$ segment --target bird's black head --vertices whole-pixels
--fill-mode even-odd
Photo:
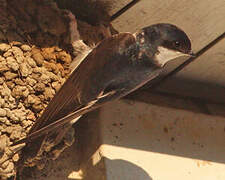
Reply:
[[[161,66],[162,66],[170,60],[177,58],[175,57],[184,56],[191,56],[192,54],[191,48],[191,44],[190,40],[184,31],[183,31],[174,25],[161,23],[162,24],[155,24],[144,28],[136,34],[136,37],[143,50],[148,55],[147,49],[149,48],[152,52],[149,53],[149,54],[155,62]]]

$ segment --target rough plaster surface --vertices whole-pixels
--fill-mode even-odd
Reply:
[[[156,180],[175,179],[195,179],[220,180],[225,179],[225,143],[224,139],[225,135],[225,119],[223,118],[196,113],[164,107],[129,101],[119,101],[110,104],[101,109],[100,114],[102,145],[99,150],[105,161],[107,180],[113,180],[120,179],[127,180],[138,179],[147,180],[152,179]]]

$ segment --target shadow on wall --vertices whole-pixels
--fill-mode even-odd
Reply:
[[[128,161],[120,159],[115,159],[113,160],[106,157],[102,157],[95,165],[92,161],[93,156],[99,148],[101,144],[102,139],[100,131],[100,124],[101,119],[99,118],[99,114],[100,110],[98,109],[85,115],[75,124],[76,139],[78,144],[77,149],[79,152],[79,161],[81,164],[80,168],[84,174],[84,180],[106,180],[106,172],[108,173],[107,176],[108,179],[116,179],[131,180],[134,173],[138,175],[140,180],[152,180],[152,179],[145,170],[138,166]],[[106,165],[111,171],[106,171],[105,169]],[[129,174],[126,172],[133,172]]]
[[[87,168],[86,174],[84,174],[84,180],[107,180],[105,179],[112,180],[131,180],[135,177],[132,176],[135,174],[138,175],[134,178],[138,178],[140,180],[152,180],[152,179],[146,171],[140,167],[128,161],[117,159],[112,160],[105,157],[102,157],[100,161],[95,165],[91,167]],[[105,164],[111,166],[110,170],[106,171],[105,172],[104,165]],[[126,172],[131,172],[130,174]],[[106,175],[105,173],[107,173],[107,177]]]

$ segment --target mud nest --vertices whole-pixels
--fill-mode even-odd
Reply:
[[[50,0],[41,1],[21,0],[0,0],[0,91],[0,179],[7,179],[15,174],[16,163],[20,158],[19,153],[14,153],[21,147],[9,147],[12,143],[26,136],[37,118],[39,117],[49,102],[60,88],[70,73],[70,65],[76,54],[76,50],[74,50],[71,44],[71,38],[69,28],[69,20],[64,10],[58,8],[56,3]],[[95,26],[83,21],[78,21],[78,28],[81,34],[81,38],[89,45],[95,44],[102,39],[109,35],[105,29],[105,25],[99,24]]]

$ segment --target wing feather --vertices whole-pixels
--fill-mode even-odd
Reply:
[[[129,33],[120,33],[122,34],[115,35],[102,41],[97,47],[93,49],[90,53],[80,64],[73,72],[61,88],[56,94],[47,107],[43,113],[40,118],[38,118],[34,125],[31,129],[29,133],[31,136],[36,134],[38,138],[33,141],[28,142],[24,139],[20,140],[17,144],[21,142],[27,142],[27,144],[23,150],[21,162],[26,161],[26,159],[31,157],[35,157],[40,150],[42,144],[47,140],[50,135],[47,133],[53,129],[51,129],[51,123],[56,124],[55,128],[59,126],[57,124],[63,119],[69,114],[77,113],[77,118],[82,111],[82,115],[93,108],[88,103],[95,101],[99,95],[104,95],[102,93],[107,85],[108,81],[112,78],[108,72],[110,70],[119,71],[116,69],[123,59],[118,55],[122,49],[126,49],[131,45],[135,43],[135,39],[133,35]],[[54,129],[54,133],[57,134],[60,130],[60,128]],[[50,126],[47,130],[43,132],[41,128],[47,127]],[[107,99],[107,96],[102,96],[102,99]],[[39,131],[38,130],[42,131],[41,135],[38,135]],[[45,134],[45,136],[39,137],[39,136]],[[68,119],[66,121],[68,124]],[[58,120],[59,122],[55,122]]]
[[[118,54],[118,50],[127,47],[135,41],[133,35],[129,33],[121,33],[121,34],[113,36],[107,39],[102,41],[83,61],[67,80],[59,91],[51,101],[48,106],[45,110],[42,115],[36,122],[32,128],[30,132],[31,133],[63,117],[72,112],[77,110],[88,103],[89,99],[90,101],[96,98],[102,90],[102,85],[99,79],[94,80],[96,75],[100,70],[102,78],[104,78],[104,74],[107,74],[107,71],[104,71],[105,66],[109,61],[113,61],[112,56]],[[92,82],[97,82],[93,85]],[[92,86],[96,86],[95,88]]]

